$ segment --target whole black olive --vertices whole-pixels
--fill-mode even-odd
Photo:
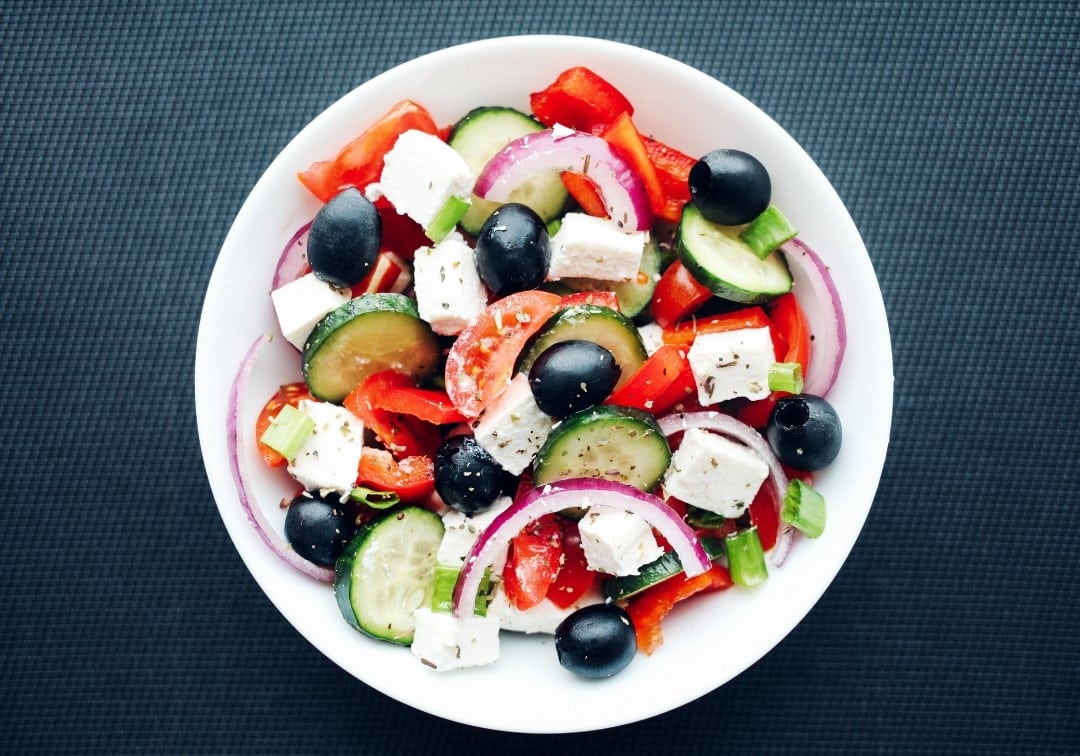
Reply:
[[[375,263],[381,244],[381,219],[377,209],[358,189],[350,188],[337,194],[319,210],[312,223],[308,241],[307,257],[315,277],[341,288],[353,286],[365,277]]]
[[[568,670],[582,676],[592,678],[607,678],[623,670],[634,658],[636,651],[636,639],[632,621],[625,610],[615,604],[595,604],[582,607],[565,618],[557,627],[554,637],[557,655],[561,665]]]
[[[782,463],[797,470],[812,471],[822,469],[833,461],[838,454],[842,443],[842,429],[839,417],[831,404],[821,397],[808,394],[797,394],[779,398],[771,412],[766,429],[766,436],[773,451]]]
[[[309,494],[304,494],[294,499],[287,510],[284,529],[286,539],[296,553],[309,561],[324,567],[332,567],[357,529],[354,515],[346,505]]]
[[[476,239],[475,256],[478,271],[483,281],[496,296],[501,297],[520,291],[534,288],[544,281],[550,260],[550,243],[546,227],[535,211],[523,204],[510,203],[497,208],[484,223]]]
[[[467,514],[479,513],[489,508],[506,489],[507,475],[494,458],[471,435],[452,436],[442,443],[436,453],[434,465],[435,489],[447,506]]]
[[[592,342],[583,340],[569,340],[557,343],[542,352],[530,368],[529,379],[535,401],[543,412],[556,417],[562,417],[598,404],[609,396],[621,376],[621,369],[610,350]]]
[[[720,149],[709,153],[700,159],[691,169],[688,182],[692,200],[706,219],[720,225],[739,225],[751,222],[768,207],[771,199],[771,180],[765,167],[757,158],[743,151],[731,149]]]

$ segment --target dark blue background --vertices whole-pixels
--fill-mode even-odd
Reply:
[[[1080,537],[1077,526],[1080,206],[1080,6],[1071,2],[814,3],[810,2],[453,2],[429,11],[414,2],[259,3],[174,1],[165,3],[7,2],[0,6],[0,73],[2,214],[0,368],[5,499],[0,506],[0,749],[16,752],[317,752],[384,753],[594,750],[631,753],[1076,752],[1080,743]],[[676,57],[723,80],[767,111],[815,157],[851,210],[879,274],[892,329],[897,379],[892,447],[874,509],[847,565],[807,620],[769,655],[727,686],[675,712],[608,732],[548,738],[507,735],[451,724],[392,702],[337,669],[285,623],[245,571],[220,522],[201,466],[194,419],[192,368],[202,293],[234,213],[273,156],[316,114],[366,78],[420,53],[478,38],[532,32],[588,34],[636,44]]]

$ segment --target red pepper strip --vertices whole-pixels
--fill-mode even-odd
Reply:
[[[434,491],[434,465],[431,457],[420,455],[409,456],[398,461],[386,450],[366,446],[362,452],[358,470],[357,484],[369,487],[376,490],[397,493],[402,502],[409,503],[426,501]]]
[[[407,215],[398,213],[391,203],[383,197],[374,202],[380,216],[381,226],[381,250],[394,252],[405,260],[412,260],[417,249],[430,246],[431,243],[420,225]]]
[[[662,414],[696,391],[696,384],[686,354],[686,347],[665,344],[646,360],[634,375],[603,403],[635,408],[657,415]]]
[[[691,199],[689,188],[689,174],[697,159],[683,153],[662,142],[643,135],[644,144],[659,180],[663,193],[663,208],[653,208],[656,215],[667,220],[676,221],[680,218],[683,208]]]
[[[665,270],[661,276],[654,291],[651,309],[655,321],[663,327],[668,327],[692,314],[713,296],[711,291],[695,279],[688,269],[679,260],[675,260]]]
[[[503,583],[509,603],[519,610],[526,610],[539,604],[547,595],[558,574],[563,553],[562,530],[555,514],[551,514],[534,521],[511,540],[503,573]]]
[[[724,313],[688,320],[663,329],[662,336],[664,343],[689,347],[697,335],[701,334],[725,332],[743,329],[764,328],[771,328],[772,323],[762,308],[755,305]],[[777,345],[777,339],[774,332],[774,349]]]
[[[566,609],[572,605],[588,591],[595,581],[596,573],[589,569],[583,548],[577,522],[564,519],[561,523],[563,531],[562,540],[563,554],[558,574],[547,591],[547,598],[558,607]]]
[[[438,428],[417,418],[383,409],[381,403],[381,396],[391,389],[413,387],[411,379],[407,375],[391,370],[386,370],[372,374],[344,398],[343,404],[347,409],[361,419],[395,457],[399,459],[419,455],[433,456],[441,441],[441,437]]]
[[[405,414],[435,425],[466,422],[465,416],[460,413],[443,390],[418,388],[411,385],[387,386],[379,396],[372,398],[376,407],[389,412]]]
[[[296,408],[301,400],[313,398],[304,382],[296,382],[281,386],[276,394],[263,407],[256,421],[255,429],[256,439],[260,439],[276,417],[286,404]],[[263,444],[260,440],[257,445],[263,459],[268,466],[273,467],[285,466],[287,460],[273,449]]]
[[[778,339],[783,345],[777,347],[778,362],[797,362],[803,367],[804,379],[810,361],[812,336],[809,324],[793,292],[779,297],[769,305],[769,315],[773,326],[774,340]],[[737,415],[739,419],[753,427],[760,428],[767,425],[769,415],[777,400],[788,393],[784,392],[772,392],[769,397],[747,404]]]
[[[435,135],[439,134],[439,130],[429,113],[424,107],[410,100],[402,100],[358,137],[343,148],[333,160],[316,162],[297,176],[302,184],[324,203],[344,189],[351,187],[362,189],[379,178],[382,171],[384,158],[401,134],[409,130],[420,130]]]
[[[628,99],[611,84],[587,67],[577,66],[568,69],[559,74],[555,81],[544,89],[530,94],[530,104],[532,112],[543,124],[550,127],[557,123],[582,131],[598,133],[608,126],[623,112],[633,114],[633,108]]]
[[[561,180],[569,193],[584,213],[597,217],[604,218],[608,217],[607,207],[601,195],[594,182],[585,175],[568,171],[560,172]]]
[[[647,589],[637,596],[630,599],[626,609],[632,620],[639,649],[649,656],[663,643],[661,621],[673,609],[676,604],[698,593],[725,589],[733,584],[728,569],[715,563],[708,571],[689,579],[682,573]]]
[[[666,207],[663,189],[642,137],[634,125],[629,113],[623,111],[603,133],[602,137],[616,148],[623,158],[627,160],[642,180],[649,198],[651,208],[654,215],[659,216],[665,211]],[[676,216],[667,220],[677,220],[679,216]]]

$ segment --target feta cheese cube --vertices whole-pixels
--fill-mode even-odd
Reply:
[[[768,327],[697,335],[687,355],[697,385],[699,402],[704,406],[739,397],[744,397],[754,400],[769,396],[768,373],[775,360],[774,344]]]
[[[502,630],[527,634],[535,634],[539,633],[553,635],[559,624],[572,613],[583,606],[602,602],[603,598],[598,588],[594,587],[588,591],[577,601],[567,608],[562,608],[545,598],[537,605],[526,610],[519,610],[511,604],[502,584],[498,583],[487,608],[487,616],[498,616]]]
[[[400,135],[392,148],[385,156],[384,167],[377,187],[364,192],[369,196],[380,194],[388,199],[399,213],[408,215],[426,230],[449,199],[455,196],[467,201],[471,199],[475,176],[462,156],[438,137],[418,130],[409,130]]]
[[[473,424],[474,435],[478,444],[490,453],[503,468],[513,474],[520,474],[530,464],[544,442],[554,424],[554,419],[540,410],[535,401],[527,376],[523,373],[518,373],[503,392],[488,406]]]
[[[644,519],[622,510],[594,506],[589,508],[578,524],[583,549],[590,569],[612,575],[636,575],[642,565],[652,562],[663,554],[663,549],[657,544],[650,525]]]
[[[425,607],[414,611],[415,626],[414,637],[410,648],[413,655],[428,667],[438,671],[445,671],[488,664],[498,660],[500,651],[499,636],[500,624],[498,618],[490,615],[482,616],[457,617],[449,613],[435,612]]]
[[[306,340],[317,323],[328,314],[352,298],[349,290],[340,290],[319,279],[313,273],[309,273],[270,292],[271,298],[281,332],[287,341],[302,351]]]
[[[344,499],[354,487],[363,444],[364,423],[343,407],[330,403],[304,399],[299,402],[298,409],[315,422],[315,428],[311,436],[303,445],[288,466],[289,473],[309,491],[318,490],[324,495],[328,492],[337,492]]]
[[[637,275],[643,251],[648,238],[648,231],[624,232],[609,220],[581,213],[567,213],[562,220],[559,230],[550,240],[551,252],[547,280],[555,280],[572,277],[616,281],[629,280]]]
[[[663,345],[663,330],[661,326],[654,322],[638,326],[637,330],[648,355],[651,356]]]
[[[414,288],[420,317],[431,325],[433,331],[442,335],[457,335],[478,316],[487,304],[487,292],[476,268],[473,251],[459,232],[452,232],[437,245],[417,250],[414,257]]]
[[[721,435],[692,427],[685,432],[679,448],[674,452],[663,482],[665,493],[702,509],[730,518],[741,516],[753,501],[761,485],[769,475],[768,465],[752,450]]]
[[[444,533],[437,555],[437,563],[447,565],[460,565],[478,537],[494,519],[512,504],[511,497],[500,497],[488,510],[472,515],[467,515],[459,511],[451,509],[443,515]],[[501,574],[503,565],[493,565],[493,574]]]

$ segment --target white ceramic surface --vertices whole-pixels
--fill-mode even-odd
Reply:
[[[328,108],[294,138],[267,169],[240,210],[219,254],[207,291],[198,338],[195,372],[197,419],[206,471],[222,518],[241,557],[264,592],[291,624],[326,656],[366,684],[403,703],[447,719],[494,729],[522,732],[567,732],[599,729],[644,719],[683,705],[723,685],[769,652],[812,608],[847,558],[872,504],[887,450],[892,410],[892,360],[886,316],[876,277],[857,229],[830,183],[811,159],[780,126],[739,94],[699,71],[661,55],[616,43],[575,37],[531,36],[478,41],[423,56],[371,79]],[[259,334],[277,332],[268,293],[276,258],[293,232],[316,213],[318,204],[295,179],[296,172],[316,160],[326,159],[397,101],[409,97],[427,106],[439,124],[450,124],[475,106],[499,104],[528,109],[528,93],[542,88],[571,65],[588,65],[619,87],[634,105],[637,127],[695,156],[721,146],[741,148],[760,157],[772,175],[775,203],[790,216],[805,241],[829,264],[847,312],[849,343],[846,361],[830,398],[844,420],[844,448],[838,460],[816,480],[829,505],[826,533],[817,541],[798,539],[786,564],[755,590],[736,589],[694,599],[664,620],[664,644],[651,658],[640,654],[626,670],[606,682],[579,679],[559,667],[551,637],[503,635],[503,657],[493,666],[439,674],[418,663],[406,648],[378,642],[358,634],[341,619],[330,588],[295,572],[264,547],[242,513],[227,463],[225,421],[228,391],[242,355]],[[264,350],[255,370],[243,416],[249,430],[261,405],[281,383],[300,378],[298,354],[279,336]],[[263,509],[278,528],[284,520],[277,502],[291,490],[285,477],[262,466],[249,439],[246,463]]]

